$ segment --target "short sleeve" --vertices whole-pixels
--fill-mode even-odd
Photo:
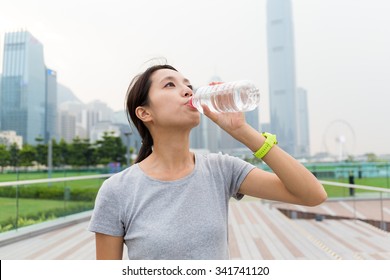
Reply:
[[[124,236],[125,232],[123,223],[121,217],[120,205],[118,199],[117,192],[115,192],[115,187],[108,178],[103,184],[99,190],[98,194],[96,198],[95,205],[88,229],[90,231],[115,236]]]
[[[244,180],[251,170],[257,167],[239,158],[227,155],[222,155],[222,166],[224,174],[226,174],[228,179],[229,179],[228,184],[228,188],[229,196],[234,198],[238,200],[242,199],[244,195],[239,193],[238,192],[241,185]]]

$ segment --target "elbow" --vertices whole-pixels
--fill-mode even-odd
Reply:
[[[325,190],[321,184],[319,189],[318,187],[318,191],[315,192],[311,197],[308,202],[306,206],[317,206],[321,204],[327,200],[328,196]]]
[[[327,197],[327,194],[325,193],[321,195],[319,195],[314,199],[313,199],[305,206],[310,206],[312,207],[317,206],[321,204],[325,201],[326,201]]]

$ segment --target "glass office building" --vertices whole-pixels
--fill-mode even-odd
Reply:
[[[297,156],[301,158],[305,158],[310,156],[310,143],[309,122],[308,105],[307,96],[307,92],[305,89],[298,87],[296,91],[297,103],[298,124],[297,129],[298,129],[297,134],[298,137]]]
[[[45,101],[45,142],[47,143],[50,139],[54,139],[59,140],[57,118],[57,75],[56,71],[50,69],[46,69],[46,78]]]
[[[267,26],[268,48],[269,92],[270,90],[270,126],[271,132],[277,135],[280,146],[289,153],[293,155],[297,155],[297,143],[298,139],[297,132],[297,110],[295,68],[294,45],[292,15],[291,4],[291,0],[268,0],[267,5]]]
[[[0,103],[1,114],[0,117],[0,130],[12,130],[23,137],[23,143],[36,144],[35,138],[40,137],[45,138],[45,108],[46,69],[44,64],[43,45],[27,31],[5,33],[4,43],[3,64]]]

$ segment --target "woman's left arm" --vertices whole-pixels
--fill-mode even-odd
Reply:
[[[272,169],[274,173],[264,171],[258,168],[253,169],[247,176],[241,185],[239,193],[260,198],[310,206],[314,206],[319,204],[326,200],[327,195],[323,187],[313,174],[308,170],[299,162],[275,144],[268,153],[263,157],[263,161]],[[245,145],[254,152],[262,146],[265,141],[265,137],[245,122],[245,118],[243,113],[231,113],[217,114],[209,111],[207,107],[203,107],[205,114],[233,137]]]

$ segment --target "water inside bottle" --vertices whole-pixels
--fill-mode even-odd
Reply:
[[[193,106],[197,108],[203,114],[203,110],[200,104],[207,105],[211,111],[216,112],[227,112],[248,111],[252,110],[256,108],[259,102],[260,95],[258,90],[253,84],[246,82],[242,84],[244,82],[238,82],[236,83],[232,82],[217,85],[199,88],[196,93],[193,102]],[[195,98],[198,94],[199,98]]]
[[[216,93],[211,95],[209,101],[210,99],[211,107],[209,104],[209,108],[216,112],[226,112],[249,111],[254,109],[257,107],[259,99],[259,94],[257,89],[249,85],[247,86],[242,86],[238,87],[234,82],[229,84],[224,84],[218,85],[219,89],[216,89]]]

